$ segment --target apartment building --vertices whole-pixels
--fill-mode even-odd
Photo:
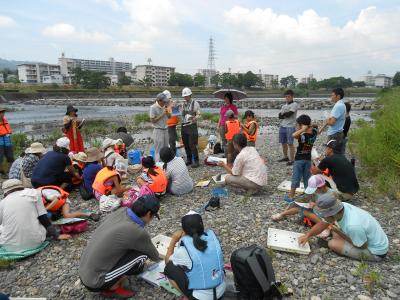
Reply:
[[[157,66],[152,65],[148,64],[149,65],[138,65],[133,69],[132,74],[132,79],[135,81],[142,81],[148,78],[152,80],[151,86],[167,86],[171,75],[175,72],[175,67]]]
[[[375,76],[375,87],[380,88],[387,88],[392,86],[392,77],[387,76],[384,74],[379,74]]]
[[[43,77],[48,76],[60,75],[60,66],[55,64],[35,63],[27,63],[18,65],[17,64],[18,76],[21,83],[36,84],[43,83]]]
[[[279,75],[265,74],[263,74],[259,73],[258,75],[261,79],[263,82],[265,88],[273,88],[273,81],[277,81],[279,85]]]

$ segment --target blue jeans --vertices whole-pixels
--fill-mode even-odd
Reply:
[[[293,170],[291,184],[291,188],[299,188],[301,179],[303,179],[304,186],[306,189],[308,185],[308,181],[311,176],[310,167],[311,169],[311,160],[295,160],[293,166]]]
[[[292,145],[294,142],[293,134],[295,131],[295,127],[280,127],[279,130],[279,143],[282,144],[287,144]]]

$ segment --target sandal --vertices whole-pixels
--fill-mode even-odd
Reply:
[[[271,216],[271,219],[275,222],[279,221],[284,219],[286,217],[281,213],[277,213],[279,214],[275,214]]]

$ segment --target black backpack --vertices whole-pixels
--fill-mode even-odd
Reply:
[[[217,154],[224,153],[224,151],[223,150],[220,142],[218,142],[214,145],[213,150],[213,154]]]
[[[238,292],[237,297],[239,299],[257,300],[278,299],[282,299],[282,296],[278,289],[279,283],[275,283],[275,276],[271,259],[266,252],[264,248],[256,245],[241,248],[234,251],[231,256],[231,265],[234,276],[235,285]]]

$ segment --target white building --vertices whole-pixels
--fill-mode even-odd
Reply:
[[[366,85],[366,87],[375,87],[375,75],[374,77],[371,71],[368,71],[367,75],[363,76],[362,81],[364,81]]]
[[[313,74],[309,74],[309,76],[308,77],[304,77],[300,79],[300,83],[304,84],[308,84],[314,79]]]
[[[387,88],[392,86],[392,77],[387,76],[384,74],[379,74],[375,76],[375,87],[380,88]]]
[[[0,73],[0,83],[4,83],[4,77],[3,73]]]
[[[118,84],[118,75],[112,75],[106,74],[108,75],[104,75],[109,78],[110,78],[110,84],[113,86]]]
[[[126,72],[132,70],[132,63],[124,62],[118,62],[111,58],[107,61],[97,60],[79,59],[73,58],[66,58],[63,52],[62,55],[58,60],[60,66],[61,74],[66,77],[70,77],[72,73],[72,69],[79,67],[83,70],[88,70],[92,71],[105,72],[111,75],[116,75],[121,72]]]
[[[156,66],[148,64],[150,65],[137,65],[132,72],[132,79],[135,81],[142,81],[147,78],[151,79],[151,86],[167,86],[169,80],[171,76],[175,71],[175,67]]]
[[[63,84],[64,82],[63,75],[59,74],[55,74],[53,75],[47,75],[43,76],[42,81],[43,84]]]
[[[213,85],[211,82],[211,78],[217,74],[219,73],[215,70],[211,69],[199,69],[198,72],[204,76],[205,76],[206,80],[205,86],[208,87],[214,86]]]
[[[279,84],[279,75],[266,74],[262,74],[260,69],[258,76],[262,81],[265,88],[273,88],[273,81],[274,81],[278,82],[278,86]]]
[[[60,73],[60,66],[55,64],[35,63],[29,63],[17,65],[18,74],[19,80],[23,83],[36,84],[43,83],[43,77],[46,76],[58,75],[62,73]]]

